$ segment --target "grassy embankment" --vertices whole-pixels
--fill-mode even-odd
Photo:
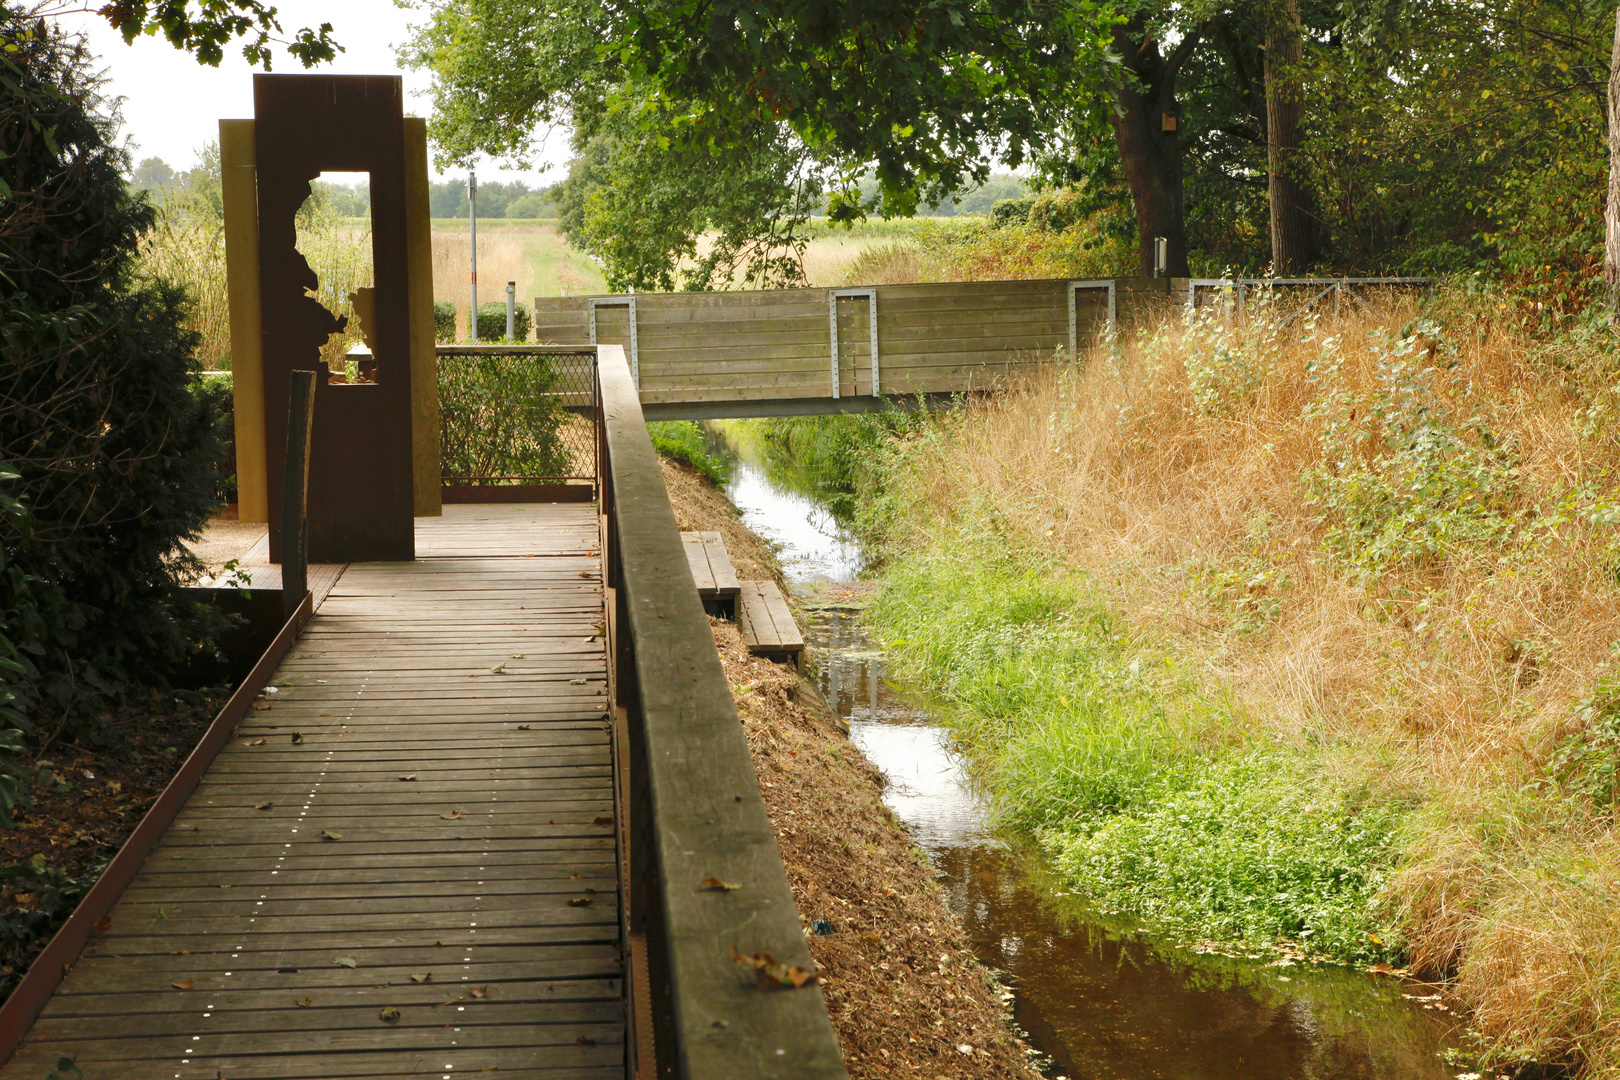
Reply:
[[[802,449],[831,441],[862,450],[861,525],[888,561],[875,621],[899,675],[938,694],[941,714],[985,773],[1004,817],[1032,831],[1063,873],[1104,910],[1141,915],[1182,936],[1293,942],[1343,961],[1404,963],[1452,978],[1497,1062],[1570,1062],[1594,1076],[1620,1076],[1620,803],[1620,558],[1616,357],[1603,343],[1531,341],[1454,297],[1420,321],[1415,307],[1276,333],[1264,319],[1237,331],[1218,319],[1166,327],[1115,352],[1100,351],[1032,388],[926,422],[843,420],[787,427]]]

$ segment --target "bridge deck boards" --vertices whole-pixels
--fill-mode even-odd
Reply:
[[[600,568],[595,508],[585,505],[469,505],[418,522],[419,562],[349,565],[272,681],[275,689],[243,723],[12,1059],[0,1080],[37,1080],[66,1055],[97,1079],[454,1077],[494,1069],[504,1077],[623,1080],[625,1047],[611,744],[607,727]]]

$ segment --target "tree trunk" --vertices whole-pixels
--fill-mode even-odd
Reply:
[[[1313,260],[1316,230],[1310,195],[1303,181],[1303,157],[1299,146],[1304,112],[1304,90],[1299,68],[1303,56],[1298,0],[1285,0],[1280,11],[1270,20],[1265,49],[1264,75],[1266,103],[1272,272],[1281,276],[1296,276],[1307,271]]]
[[[1620,321],[1620,10],[1617,10],[1615,35],[1612,54],[1607,96],[1608,142],[1610,162],[1608,191],[1605,206],[1606,237],[1604,275],[1607,288],[1611,326]]]
[[[1154,238],[1165,237],[1168,246],[1167,277],[1190,277],[1184,215],[1182,148],[1179,141],[1180,111],[1175,98],[1175,78],[1197,44],[1201,31],[1195,31],[1182,40],[1168,59],[1162,58],[1156,42],[1148,38],[1143,15],[1114,29],[1114,44],[1126,68],[1135,72],[1143,88],[1121,81],[1112,87],[1115,106],[1109,115],[1126,178],[1131,188],[1139,235],[1139,268],[1144,277],[1154,274]]]

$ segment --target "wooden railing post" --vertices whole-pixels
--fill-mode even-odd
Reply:
[[[307,592],[307,494],[312,424],[316,387],[316,371],[294,371],[290,374],[286,456],[284,462],[280,545],[284,610],[289,617],[301,604]]]

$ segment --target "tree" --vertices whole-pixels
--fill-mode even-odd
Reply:
[[[1177,77],[1202,40],[1205,28],[1202,22],[1189,27],[1167,56],[1160,51],[1161,28],[1152,25],[1146,10],[1140,8],[1126,21],[1113,25],[1113,47],[1120,69],[1108,82],[1113,104],[1107,115],[1136,210],[1140,269],[1144,277],[1155,273],[1154,239],[1161,237],[1167,240],[1167,274],[1173,277],[1190,277],[1185,224],[1183,152],[1179,134],[1181,110],[1176,97]]]
[[[129,43],[141,35],[165,37],[176,49],[194,54],[199,63],[218,67],[225,47],[240,39],[244,58],[252,65],[271,70],[273,45],[280,44],[306,68],[333,60],[341,48],[332,37],[332,24],[301,28],[288,39],[276,36],[283,33],[276,7],[257,0],[117,0],[88,7],[74,0],[41,0],[30,7],[12,9],[36,18],[83,14],[100,14]]]
[[[759,261],[753,239],[768,243],[797,212],[792,206],[817,184],[829,192],[828,211],[840,221],[871,213],[903,216],[984,183],[996,158],[1015,168],[1065,102],[1054,76],[1099,82],[1111,8],[1094,0],[1053,8],[1038,0],[943,0],[927,7],[885,0],[852,11],[826,0],[704,3],[664,0],[636,6],[600,5],[583,0],[446,0],[405,51],[406,60],[433,72],[435,107],[431,129],[441,165],[464,162],[482,151],[525,164],[538,128],[571,122],[581,151],[600,136],[606,139],[585,167],[601,176],[614,147],[635,147],[637,157],[616,157],[611,173],[624,188],[671,195],[660,222],[665,238],[684,246],[698,208],[720,214],[735,229],[758,228],[750,242],[733,245],[743,263],[780,264],[793,241]],[[700,168],[697,178],[666,171],[656,184],[646,166],[653,155],[673,169]],[[771,178],[804,177],[783,187],[777,208],[759,194]],[[627,275],[657,274],[638,245]],[[684,185],[697,202],[683,208],[676,194]],[[858,180],[869,173],[877,184],[863,197]]]
[[[1617,10],[1609,77],[1607,87],[1606,114],[1608,134],[1609,174],[1607,197],[1605,203],[1605,251],[1604,274],[1607,289],[1611,323],[1620,320],[1620,10]]]
[[[173,169],[159,157],[149,157],[141,161],[135,168],[132,175],[132,182],[135,189],[150,191],[162,189],[174,185],[178,178]]]
[[[1272,272],[1284,276],[1304,274],[1313,261],[1315,231],[1301,150],[1305,109],[1305,91],[1301,69],[1303,58],[1302,27],[1298,0],[1283,0],[1268,20],[1264,68]]]

